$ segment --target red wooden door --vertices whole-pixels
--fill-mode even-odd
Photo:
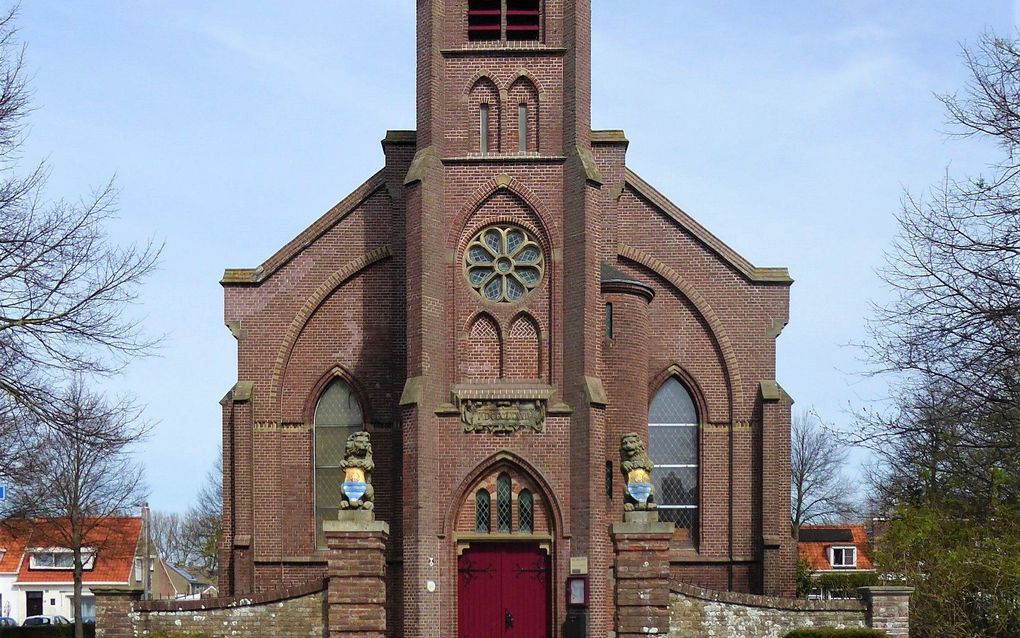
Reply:
[[[474,544],[461,555],[458,562],[458,638],[549,638],[551,626],[550,609],[550,557],[535,544]]]

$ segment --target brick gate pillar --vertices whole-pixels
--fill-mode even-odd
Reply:
[[[142,593],[140,589],[109,587],[92,587],[91,589],[95,597],[96,627],[96,638],[132,638],[136,635],[132,620],[133,603],[141,599]]]
[[[327,625],[330,638],[384,638],[386,629],[385,551],[390,529],[386,522],[375,520],[372,510],[340,511],[339,520],[327,520],[322,524],[328,548],[328,609]]]
[[[614,549],[615,601],[615,624],[616,638],[633,638],[669,634],[670,567],[668,551],[675,525],[671,522],[659,522],[656,511],[625,513],[625,521],[614,523],[611,528]]]
[[[867,620],[869,627],[883,631],[891,638],[907,638],[909,634],[909,603],[913,588],[909,587],[885,586],[873,586],[860,588],[868,607],[867,614]]]

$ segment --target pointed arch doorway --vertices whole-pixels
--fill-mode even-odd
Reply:
[[[457,613],[459,638],[552,638],[552,540],[549,507],[539,488],[528,477],[504,466],[489,473],[475,481],[464,497],[457,514]]]

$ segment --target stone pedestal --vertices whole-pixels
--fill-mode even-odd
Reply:
[[[909,603],[913,588],[909,587],[881,586],[859,588],[868,606],[867,619],[869,627],[883,631],[891,638],[909,638]]]
[[[340,511],[339,520],[323,522],[323,528],[329,552],[328,563],[328,630],[330,638],[384,638],[386,629],[385,549],[389,533],[388,523],[375,520],[371,510]]]
[[[615,601],[615,624],[616,638],[631,638],[667,635],[670,630],[669,600],[670,596],[670,572],[668,551],[675,525],[670,522],[658,522],[657,512],[627,512],[623,523],[614,523],[610,529],[614,547]]]
[[[141,599],[142,593],[141,589],[136,589],[109,587],[90,587],[95,596],[96,614],[96,638],[134,638],[135,634],[131,619],[132,607],[133,603]]]

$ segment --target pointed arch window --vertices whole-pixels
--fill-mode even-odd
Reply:
[[[698,484],[699,457],[698,453],[699,421],[696,408],[689,392],[676,378],[670,377],[659,389],[651,402],[649,410],[649,430],[648,453],[654,465],[652,478],[661,519],[674,522],[678,529],[686,529],[691,539],[695,538],[698,524],[699,495]]]
[[[342,379],[336,377],[326,388],[320,396],[315,409],[313,426],[314,438],[314,471],[315,529],[316,547],[325,548],[325,540],[322,530],[323,520],[336,519],[341,498],[340,487],[343,480],[343,473],[340,467],[344,454],[347,438],[351,433],[363,429],[363,413],[359,400],[350,385]]]
[[[478,533],[489,533],[491,528],[491,498],[488,490],[482,488],[476,493],[475,502],[475,531]]]
[[[534,531],[534,504],[532,495],[529,490],[525,489],[518,494],[518,532],[530,534]]]
[[[496,517],[497,521],[495,530],[499,533],[510,533],[512,528],[512,491],[511,480],[508,474],[502,473],[498,476],[496,487],[497,504]]]

